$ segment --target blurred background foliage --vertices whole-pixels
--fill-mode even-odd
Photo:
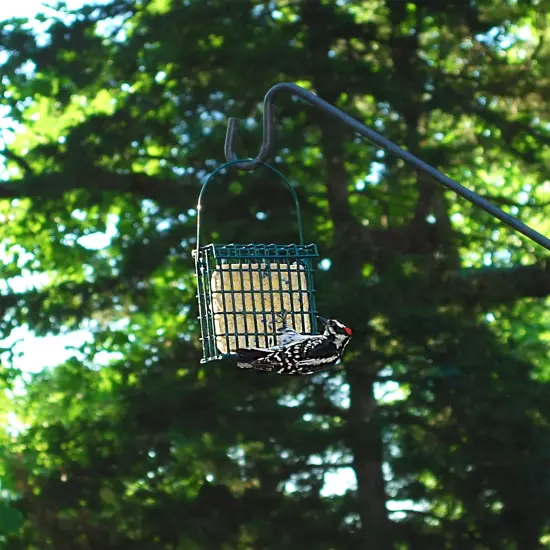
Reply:
[[[282,95],[277,106],[277,152],[272,162],[295,182],[305,215],[306,241],[318,243],[323,258],[317,274],[320,312],[346,321],[355,330],[344,368],[302,379],[255,375],[225,363],[200,364],[193,262],[195,206],[203,176],[223,161],[223,141],[228,116],[244,119],[239,131],[239,154],[255,157],[261,142],[261,100],[271,85],[288,80],[306,87],[545,234],[550,234],[550,16],[543,0],[481,0],[436,2],[424,0],[116,0],[82,6],[50,5],[32,20],[4,19],[0,24],[1,100],[0,267],[0,423],[0,546],[7,549],[340,550],[532,550],[550,547],[550,264],[547,252],[301,102]],[[291,243],[297,240],[290,196],[267,172],[226,172],[210,189],[205,206],[205,240]],[[70,353],[23,372],[18,366],[16,334],[23,328],[30,335],[77,335]]]

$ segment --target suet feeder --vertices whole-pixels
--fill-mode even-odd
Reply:
[[[269,347],[275,344],[275,333],[282,316],[286,317],[287,324],[301,333],[316,334],[315,297],[312,262],[319,257],[315,244],[304,244],[298,199],[290,183],[276,170],[264,162],[273,148],[274,134],[274,100],[279,93],[287,92],[301,99],[354,130],[359,134],[490,214],[526,237],[550,251],[550,239],[494,205],[478,194],[468,189],[394,143],[314,94],[292,83],[279,83],[271,88],[264,97],[263,129],[263,142],[256,159],[239,160],[234,151],[234,144],[238,120],[233,118],[228,120],[225,148],[225,156],[228,162],[215,170],[205,180],[199,196],[197,222],[197,238],[195,255],[200,325],[204,352],[202,362],[233,355],[238,347]],[[201,198],[213,175],[230,166],[241,171],[254,171],[259,165],[269,168],[285,182],[295,200],[300,244],[214,244],[200,245]]]
[[[282,180],[292,195],[296,209],[299,242],[295,244],[222,244],[212,243],[201,245],[200,240],[202,199],[207,186],[215,175],[224,169],[241,161],[232,161],[219,167],[205,179],[199,196],[197,210],[197,240],[194,252],[197,282],[197,292],[203,354],[202,363],[234,355],[238,348],[259,347],[266,348],[275,345],[276,330],[281,327],[283,317],[289,326],[304,334],[313,334],[317,332],[313,270],[313,262],[320,257],[315,244],[304,244],[302,223],[298,198],[290,182],[277,170],[268,164],[262,163]]]

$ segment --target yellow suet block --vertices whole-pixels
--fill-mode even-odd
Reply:
[[[304,265],[295,263],[289,264],[273,263],[239,264],[218,264],[212,274],[211,283],[212,304],[217,347],[221,353],[230,353],[241,347],[269,347],[275,344],[275,332],[282,324],[281,316],[285,311],[288,325],[301,333],[310,333],[311,329],[307,279]]]

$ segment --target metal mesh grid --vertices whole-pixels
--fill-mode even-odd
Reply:
[[[220,358],[235,352],[238,347],[269,347],[275,344],[275,333],[282,323],[281,315],[285,314],[287,324],[301,333],[311,334],[316,332],[315,301],[312,260],[319,257],[315,245],[284,245],[240,244],[220,245],[210,244],[199,248],[196,259],[199,311],[204,356],[202,362]]]

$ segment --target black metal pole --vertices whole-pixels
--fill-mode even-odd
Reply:
[[[351,127],[356,131],[383,149],[412,165],[416,169],[427,174],[438,182],[500,220],[507,225],[550,251],[550,239],[531,228],[513,216],[506,213],[476,193],[466,188],[433,167],[398,146],[389,140],[314,94],[292,83],[280,83],[269,89],[264,98],[263,125],[263,142],[258,156],[254,160],[234,164],[235,168],[247,171],[253,170],[268,157],[274,143],[274,98],[279,93],[285,91],[297,96]],[[233,161],[238,158],[233,150],[238,119],[230,118],[228,122],[225,145],[225,154],[227,161]]]

